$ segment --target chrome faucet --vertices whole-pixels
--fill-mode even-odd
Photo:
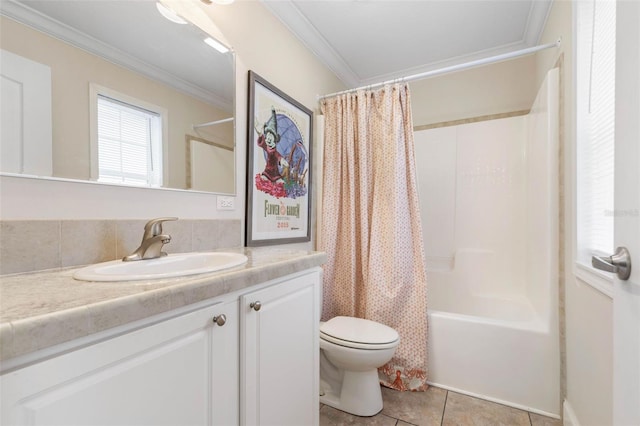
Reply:
[[[179,219],[176,217],[164,217],[150,220],[145,226],[144,233],[141,244],[131,255],[126,256],[121,260],[126,261],[133,261],[158,258],[167,255],[167,253],[161,251],[163,246],[171,241],[171,236],[167,234],[162,234],[162,223],[166,221],[174,221]]]

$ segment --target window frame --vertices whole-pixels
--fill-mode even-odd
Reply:
[[[573,28],[572,33],[574,42],[572,51],[573,55],[573,82],[574,94],[573,98],[574,112],[574,135],[575,139],[573,161],[574,167],[573,172],[574,180],[573,187],[574,193],[573,202],[573,229],[574,233],[573,244],[573,273],[576,278],[608,297],[613,298],[613,288],[614,280],[612,275],[598,270],[584,259],[584,249],[582,244],[580,202],[580,177],[581,163],[580,142],[587,132],[581,126],[585,120],[581,115],[583,110],[579,102],[581,85],[580,87],[578,48],[579,40],[579,16],[578,5],[573,6]]]
[[[98,101],[99,97],[104,97],[112,99],[118,102],[149,111],[159,115],[161,119],[162,171],[161,175],[162,181],[161,186],[142,186],[123,183],[100,182],[111,185],[136,186],[143,187],[158,188],[166,186],[168,178],[168,110],[160,106],[133,97],[95,83],[90,83],[89,93],[90,127],[90,178],[92,181],[99,182],[99,169],[98,112]]]

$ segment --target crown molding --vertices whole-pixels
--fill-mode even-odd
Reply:
[[[541,37],[549,15],[553,1],[551,0],[533,0],[531,6],[529,13],[525,30],[523,34],[523,42],[526,47],[531,47],[540,43]]]
[[[506,53],[534,46],[539,43],[553,0],[532,0],[526,26],[521,40],[493,48],[422,65],[364,79],[359,77],[346,62],[308,20],[292,0],[272,1],[261,0],[262,4],[271,12],[323,63],[348,87],[359,87],[404,77],[437,69]]]
[[[480,51],[465,55],[462,55],[414,67],[406,68],[397,72],[379,75],[362,80],[360,86],[364,86],[396,79],[400,79],[414,75],[471,62],[509,53],[529,47],[520,41]]]
[[[327,41],[307,19],[304,15],[291,0],[273,1],[268,2],[261,0],[261,2],[270,12],[280,20],[283,25],[291,31],[296,38],[300,41],[324,64],[348,87],[354,87],[359,85],[360,79],[343,59],[331,46]]]

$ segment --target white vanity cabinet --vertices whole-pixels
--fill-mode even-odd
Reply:
[[[2,425],[248,425],[318,425],[318,341],[320,269],[314,268],[205,301],[149,319],[134,326],[117,328],[118,335],[112,334],[96,341],[39,358],[0,376],[0,417]]]
[[[238,404],[234,404],[238,390],[238,306],[235,300],[228,303],[218,303],[38,363],[3,375],[1,379],[2,391],[2,425],[181,425],[236,424],[238,420]],[[213,316],[225,315],[226,322],[221,326],[213,322]]]
[[[302,276],[243,295],[240,299],[241,325],[241,390],[241,425],[270,425],[287,426],[318,425],[319,419],[319,343],[318,331],[320,318],[319,307],[319,273]]]

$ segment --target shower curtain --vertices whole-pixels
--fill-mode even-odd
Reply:
[[[392,360],[378,370],[382,385],[400,390],[423,391],[427,389],[427,321],[425,261],[417,191],[409,88],[407,84],[395,84],[376,90],[363,90],[323,100],[321,106],[325,119],[323,199],[320,249],[327,253],[328,260],[324,267],[323,320],[342,315],[368,319],[382,323],[396,329],[400,335],[400,343]]]

